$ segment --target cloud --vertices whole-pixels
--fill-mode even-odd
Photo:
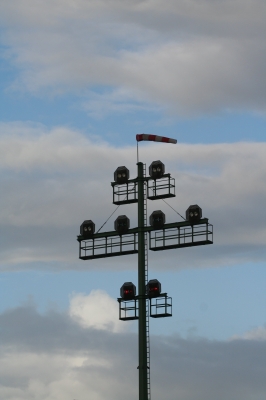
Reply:
[[[134,147],[113,147],[107,143],[68,128],[60,127],[49,130],[44,127],[16,123],[0,125],[1,158],[0,165],[1,206],[0,210],[1,230],[3,239],[1,243],[2,270],[9,265],[15,268],[19,265],[37,262],[49,263],[58,262],[58,268],[76,268],[77,262],[80,268],[85,268],[83,263],[78,260],[78,244],[75,239],[79,232],[79,226],[86,219],[93,219],[98,230],[116,208],[112,203],[112,190],[109,182],[113,180],[113,173],[119,165],[126,165],[131,172],[131,178],[136,174],[136,152]],[[266,200],[265,182],[266,174],[265,154],[266,150],[265,143],[244,143],[197,145],[179,144],[175,145],[156,144],[143,144],[140,148],[140,156],[148,165],[159,157],[166,164],[166,172],[170,172],[176,180],[176,198],[167,200],[169,204],[182,215],[190,204],[199,204],[203,210],[203,216],[209,218],[214,227],[214,245],[187,250],[183,249],[178,252],[178,268],[196,266],[216,266],[265,260],[265,226],[261,213]],[[113,230],[113,222],[118,215],[126,214],[131,219],[131,228],[137,225],[137,211],[134,205],[129,209],[122,205],[102,230]],[[180,217],[162,201],[148,203],[148,215],[157,208],[165,212],[167,222],[179,221]],[[172,250],[161,254],[151,254],[150,259],[155,266],[161,262],[162,256],[167,262],[168,268],[176,268],[176,252]],[[108,266],[112,265],[115,269],[125,268],[124,260],[118,259],[109,260]],[[135,259],[133,255],[127,259],[127,267],[131,268]],[[105,265],[104,260],[97,260],[96,265],[101,268]]]
[[[109,145],[98,137],[91,136],[87,138],[79,132],[63,127],[57,127],[49,131],[43,126],[36,124],[15,123],[0,123],[1,137],[1,166],[8,169],[20,171],[25,171],[34,169],[54,173],[60,173],[64,172],[66,168],[75,172],[75,168],[81,173],[82,168],[88,168],[87,172],[91,173],[91,167],[96,164],[96,168],[92,176],[101,168],[103,160],[108,157]],[[90,147],[94,148],[98,153],[100,159],[88,157],[87,149]]]
[[[107,105],[109,111],[124,108],[164,109],[172,115],[195,115],[227,110],[245,110],[265,113],[265,25],[264,21],[265,5],[263,0],[240,0],[217,2],[206,0],[188,2],[183,0],[164,2],[160,0],[155,2],[143,1],[87,1],[83,0],[67,1],[39,1],[37,6],[34,0],[15,1],[2,3],[0,9],[3,21],[3,43],[6,47],[5,56],[20,72],[12,88],[25,90],[35,93],[63,93],[69,90],[77,92],[89,89],[90,93],[87,103],[88,113],[97,117],[105,115],[106,110],[101,114],[97,105],[98,87],[110,98]]]
[[[122,400],[126,393],[129,400],[136,398],[138,391],[138,376],[137,335],[132,333],[115,333],[108,330],[97,329],[81,326],[75,318],[71,318],[69,313],[49,312],[40,315],[33,306],[25,305],[24,306],[6,311],[0,315],[0,337],[1,341],[0,354],[0,397],[9,400],[59,400],[63,398],[67,400],[79,399],[85,397],[102,400],[108,397]],[[186,340],[176,336],[151,336],[151,391],[158,397],[170,400],[177,397],[186,400],[198,400],[225,399],[248,400],[252,397],[256,400],[261,400],[266,391],[265,380],[265,340],[235,340],[222,342],[198,339]]]
[[[100,93],[96,93],[91,91],[86,94],[86,99],[83,104],[84,110],[92,117],[96,119],[101,119],[106,116],[124,114],[140,112],[144,112],[148,113],[153,112],[158,112],[162,110],[162,108],[155,105],[152,105],[148,102],[142,100],[138,93],[133,93],[133,91],[125,88],[120,88]]]
[[[101,290],[93,290],[89,295],[79,294],[75,294],[71,299],[69,312],[71,317],[77,320],[82,326],[90,328],[91,327],[97,329],[103,330],[107,330],[111,332],[122,332],[128,328],[128,324],[124,323],[117,318],[118,303],[113,299],[105,292]]]
[[[241,336],[237,336],[237,335],[232,337],[232,340],[237,340],[241,339],[248,340],[253,340],[260,341],[258,340],[265,341],[266,339],[266,328],[265,326],[263,327],[257,327],[247,332]]]

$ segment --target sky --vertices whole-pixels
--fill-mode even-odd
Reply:
[[[117,166],[127,166],[133,179],[137,173],[136,133],[149,133],[177,139],[177,144],[143,142],[139,144],[140,160],[148,167],[152,161],[161,160],[175,181],[176,197],[167,200],[168,205],[161,201],[148,201],[148,215],[159,209],[165,213],[167,223],[181,221],[190,204],[198,204],[213,226],[215,242],[211,245],[149,253],[149,279],[158,279],[173,302],[173,317],[150,320],[151,362],[151,392],[153,400],[264,400],[266,393],[266,290],[266,215],[265,211],[266,195],[266,39],[266,5],[264,0],[190,0],[11,0],[0,2],[0,267],[0,400],[105,400],[136,399],[138,395],[137,322],[118,321],[118,299],[121,285],[128,280],[137,284],[137,255],[87,261],[79,260],[77,237],[81,223],[92,218],[98,230],[115,210],[110,183]],[[137,208],[135,204],[120,206],[101,231],[111,231],[118,215],[128,215],[132,227],[137,226]]]

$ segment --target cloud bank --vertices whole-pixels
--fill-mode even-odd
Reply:
[[[78,304],[80,295],[78,294],[71,299],[70,313],[62,313],[51,311],[40,315],[32,305],[26,305],[5,311],[0,317],[0,361],[1,380],[0,385],[0,397],[7,400],[69,400],[87,398],[101,400],[111,396],[119,400],[124,399],[126,393],[129,400],[136,398],[138,393],[137,346],[137,335],[132,333],[111,332],[106,324],[105,329],[99,324],[95,327],[82,325],[70,315],[81,308]],[[252,399],[261,400],[266,392],[265,373],[265,338],[240,338],[224,342],[197,339],[185,340],[175,336],[151,336],[151,385],[153,397],[169,400],[176,398],[183,400],[212,400],[215,396],[216,400],[248,400]],[[83,305],[90,305],[96,293],[92,293],[84,299]],[[91,308],[91,319],[98,306],[94,301],[95,309]],[[112,307],[111,299],[102,302]],[[105,318],[105,312],[99,312],[103,322]]]
[[[62,127],[49,130],[43,127],[16,123],[18,124],[1,124],[0,129],[0,173],[1,199],[0,216],[2,236],[1,249],[2,269],[20,267],[41,261],[47,267],[48,262],[58,262],[58,268],[83,268],[85,263],[78,261],[78,244],[75,239],[79,232],[79,226],[86,219],[93,219],[98,230],[116,208],[112,203],[112,190],[109,182],[113,180],[113,173],[119,165],[126,165],[131,172],[131,177],[135,177],[136,167],[136,151],[134,147],[115,148],[106,143],[76,131]],[[166,172],[170,172],[176,180],[176,198],[169,200],[169,204],[182,215],[190,204],[199,204],[203,210],[203,216],[209,218],[214,227],[214,245],[191,250],[183,249],[178,252],[178,267],[205,266],[214,266],[261,261],[265,259],[265,224],[261,213],[266,200],[265,180],[266,176],[266,143],[234,143],[205,145],[179,144],[175,145],[155,144],[144,145],[140,149],[140,156],[148,165],[153,161],[160,158],[166,165]],[[133,227],[137,225],[137,211],[135,206],[121,206],[111,220],[104,226],[103,230],[113,230],[113,222],[118,215],[127,214]],[[148,216],[156,209],[162,209],[165,213],[167,222],[179,221],[180,217],[162,201],[148,203]],[[154,255],[150,259],[156,266],[162,256],[167,261],[166,268],[177,268],[175,250]],[[107,264],[99,260],[93,263],[96,268],[101,268],[108,264],[115,268],[126,268],[121,256],[115,263],[111,259]],[[127,268],[131,268],[134,256],[127,260]]]
[[[205,0],[187,2],[183,0],[165,2],[161,0],[153,1],[90,0],[56,1],[15,0],[1,3],[0,12],[2,20],[2,43],[5,48],[4,57],[21,72],[12,89],[26,90],[32,93],[61,94],[70,90],[77,93],[82,92],[88,112],[92,115],[100,116],[111,111],[134,111],[138,107],[159,107],[173,115],[196,115],[224,111],[249,111],[265,113],[265,85],[264,72],[266,67],[265,52],[265,2],[261,0],[239,0],[216,2]],[[108,108],[103,110],[101,101],[96,103],[100,96]],[[110,100],[106,104],[106,94]]]

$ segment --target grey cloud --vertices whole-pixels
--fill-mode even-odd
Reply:
[[[181,393],[181,398],[188,399],[192,398],[198,400],[211,398],[224,399],[224,398],[233,399],[249,398],[253,396],[257,399],[261,398],[265,392],[265,387],[263,381],[263,376],[265,372],[265,362],[261,356],[260,351],[262,342],[232,341],[234,342],[214,342],[201,340],[197,341],[185,341],[175,338],[165,342],[163,346],[157,342],[157,346],[153,351],[160,360],[160,365],[163,371],[169,367],[168,384],[172,380],[175,384],[171,391],[168,398],[174,398],[175,391]],[[166,381],[167,377],[161,377],[157,370],[156,380],[159,384],[160,389],[160,395],[163,396],[163,385],[167,385]]]
[[[238,41],[231,40],[197,39],[187,43],[171,43],[160,46],[156,46],[141,53],[125,53],[126,68],[135,87],[139,88],[147,100],[154,99],[159,104],[166,104],[170,113],[175,114],[181,113],[188,114],[212,113],[218,110],[255,110],[265,112],[264,82],[261,73],[265,66],[264,56],[260,55],[265,53],[264,43],[254,45],[249,47],[241,45]]]
[[[192,1],[188,3],[184,0],[175,1],[173,0],[167,2],[167,4],[160,0],[155,2],[145,1],[127,1],[115,0],[109,1],[105,0],[88,2],[84,0],[66,1],[59,0],[55,1],[47,1],[37,7],[32,7],[34,0],[24,0],[23,2],[19,1],[13,1],[13,4],[8,3],[2,6],[3,16],[7,17],[16,22],[21,26],[35,22],[39,25],[53,29],[56,26],[64,23],[65,19],[70,18],[74,21],[84,21],[98,17],[99,21],[105,21],[120,23],[126,23],[133,22],[143,27],[147,27],[163,32],[170,28],[172,32],[179,32],[184,30],[198,32],[203,32],[211,34],[218,32],[223,28],[223,33],[236,32],[242,27],[244,32],[249,32],[251,27],[256,28],[257,34],[263,28],[265,32],[265,26],[263,23],[263,12],[265,9],[265,4],[260,0],[255,0],[251,2],[248,0],[240,0],[216,2],[209,0]],[[14,4],[16,4],[17,13],[14,13]],[[56,18],[61,15],[61,19]],[[5,24],[8,25],[7,19]]]
[[[22,391],[16,398],[20,400],[26,398],[39,398],[54,399],[54,385],[61,394],[67,379],[72,394],[72,384],[76,392],[75,397],[82,396],[85,388],[88,396],[102,399],[107,395],[123,400],[126,391],[130,400],[137,396],[137,335],[130,333],[113,333],[82,328],[64,314],[53,312],[41,315],[31,306],[25,306],[7,311],[0,315],[1,360],[6,366],[5,373],[1,375],[1,384],[0,393],[4,394],[4,388],[15,389]],[[201,339],[185,340],[175,336],[151,336],[151,380],[153,397],[171,400],[178,397],[183,400],[211,400],[215,397],[218,400],[226,398],[230,400],[261,400],[266,393],[265,372],[265,344],[263,340],[234,340],[226,342],[211,341]],[[35,397],[31,394],[30,383],[32,379],[46,385],[46,397],[41,397],[42,384],[37,385]],[[69,394],[65,398],[70,399]]]
[[[166,111],[175,115],[209,113],[225,110],[244,110],[265,112],[265,25],[264,21],[265,7],[263,0],[229,1],[218,2],[208,1],[185,1],[157,2],[86,1],[64,2],[60,0],[53,2],[43,2],[37,7],[33,6],[32,0],[20,2],[2,3],[1,10],[5,25],[4,44],[10,47],[7,54],[20,69],[21,75],[14,84],[14,88],[22,86],[27,90],[34,92],[51,91],[55,93],[67,90],[92,88],[96,85],[106,86],[113,91],[108,109],[122,109],[116,105],[120,101],[124,101],[124,107],[133,108],[137,106],[147,108],[165,107]],[[87,102],[88,113],[98,116],[105,114],[95,102],[95,96],[91,95]],[[124,92],[128,93],[126,104]]]
[[[69,317],[67,313],[60,313],[52,310],[43,315],[38,313],[33,305],[26,304],[16,308],[7,310],[0,315],[0,320],[1,330],[0,334],[1,338],[1,345],[8,347],[16,347],[22,351],[46,352],[79,351],[87,351],[98,353],[108,353],[109,357],[117,357],[122,358],[122,354],[116,353],[120,343],[126,350],[128,341],[132,340],[136,340],[135,335],[129,332],[127,335],[118,333],[113,335],[105,331],[88,328],[83,328],[76,322]]]

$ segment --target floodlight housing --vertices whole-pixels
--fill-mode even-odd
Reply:
[[[149,298],[151,298],[158,297],[161,293],[161,283],[156,279],[152,279],[154,280],[150,280],[146,286],[146,293]]]
[[[119,216],[118,216],[114,223],[114,229],[120,234],[126,233],[128,230],[130,226],[130,222],[129,218],[125,215],[121,215]]]
[[[156,210],[151,214],[149,219],[150,223],[150,225],[156,229],[158,229],[162,228],[165,223],[165,214],[160,210]]]
[[[186,211],[186,220],[187,220],[192,224],[198,222],[202,217],[202,210],[196,203],[195,205],[191,205]]]
[[[129,178],[129,170],[124,166],[119,166],[114,173],[114,181],[121,184],[127,182]]]
[[[88,238],[92,236],[94,236],[93,235],[95,231],[95,225],[93,221],[91,220],[86,220],[81,224],[80,229],[80,236],[81,234],[84,238]]]
[[[153,179],[157,179],[162,177],[164,175],[165,171],[165,165],[159,160],[155,161],[153,161],[149,167],[149,174]]]
[[[120,295],[123,300],[131,300],[135,298],[136,294],[136,286],[131,282],[125,282],[120,289]]]

